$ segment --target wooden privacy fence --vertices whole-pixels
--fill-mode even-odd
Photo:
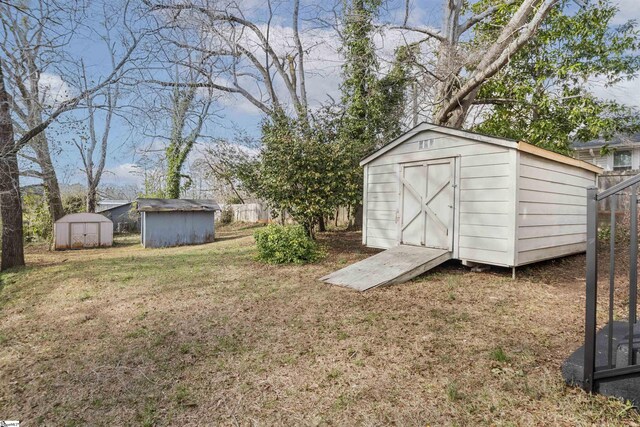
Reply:
[[[267,222],[271,219],[271,214],[270,209],[259,203],[250,203],[248,204],[233,204],[225,205],[222,209],[231,209],[233,213],[233,222],[248,222],[250,223]]]
[[[261,203],[248,203],[246,204],[229,204],[222,207],[223,209],[230,209],[233,213],[233,222],[240,222],[257,223],[262,222],[281,222],[280,216],[275,218],[271,210],[265,205]],[[340,226],[344,226],[350,223],[349,209],[345,207],[340,207],[332,214],[332,218],[327,223],[327,225]],[[285,223],[292,223],[293,219],[285,212]]]

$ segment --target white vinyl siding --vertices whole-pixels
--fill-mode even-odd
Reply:
[[[520,265],[584,251],[586,247],[586,188],[595,185],[596,175],[592,172],[579,168],[545,159],[526,153],[520,153],[520,174],[518,180],[518,200],[517,265]]]
[[[598,166],[606,170],[612,170],[613,165],[610,156],[606,155],[604,156],[600,155],[600,148],[594,148],[590,150],[580,150],[576,152],[575,157],[579,160],[583,160]]]
[[[510,219],[514,212],[515,150],[505,147],[464,138],[441,134],[434,131],[423,131],[367,164],[367,199],[365,217],[366,241],[368,246],[387,248],[396,246],[398,241],[397,217],[399,205],[399,183],[398,178],[399,164],[403,163],[451,157],[456,157],[459,173],[458,181],[456,222],[457,228],[454,232],[454,251],[459,259],[502,265],[513,265],[513,250],[514,221]],[[423,149],[420,142],[430,140]]]
[[[590,149],[578,148],[575,153],[575,158],[594,164],[602,168],[606,171],[610,171],[614,170],[614,154],[611,152],[603,156],[600,153],[600,147]],[[631,161],[631,170],[640,170],[640,148],[636,147],[630,147],[628,148],[619,148],[619,150],[631,150],[632,154]]]

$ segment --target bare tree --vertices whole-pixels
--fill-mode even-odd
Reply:
[[[118,107],[118,102],[121,96],[121,85],[119,81],[112,85],[108,85],[102,91],[86,95],[84,103],[87,113],[87,121],[88,133],[87,137],[74,141],[82,159],[83,169],[87,184],[87,193],[86,204],[88,212],[95,212],[97,200],[97,190],[104,172],[113,119]],[[111,67],[115,69],[116,59],[115,44],[111,37],[118,20],[116,16],[103,7],[103,32],[93,31],[97,38],[101,39],[109,53]],[[84,91],[90,86],[84,62],[80,62],[81,75],[79,85]],[[96,118],[102,123],[102,131],[98,132]]]
[[[54,62],[61,62],[63,58],[62,47],[67,45],[75,27],[70,10],[56,3],[40,0],[27,9],[0,3],[0,33],[2,37],[0,48],[4,57],[6,79],[5,83],[11,104],[16,133],[20,135],[24,129],[28,129],[42,121],[45,110],[66,94],[54,93],[54,89],[43,84],[43,76]],[[37,169],[25,169],[21,174],[41,179],[45,190],[50,216],[54,222],[64,215],[58,180],[51,156],[50,144],[44,131],[32,139],[27,150],[20,152],[23,159],[36,165]],[[64,20],[65,26],[57,24]]]
[[[165,149],[165,157],[167,165],[167,171],[165,192],[167,198],[179,198],[181,194],[181,182],[183,178],[191,179],[183,173],[183,167],[194,146],[202,134],[205,123],[210,117],[210,112],[213,101],[213,95],[210,90],[208,92],[200,90],[196,87],[192,86],[184,88],[176,86],[172,88],[170,105],[171,125],[168,143]],[[176,66],[176,82],[180,82],[179,71]]]
[[[291,15],[291,30],[283,34],[282,27],[273,26],[275,12],[271,0],[266,0],[266,9],[259,19],[249,19],[239,3],[210,0],[201,0],[178,2],[143,0],[150,10],[163,18],[167,28],[172,29],[163,33],[164,42],[188,51],[200,52],[210,60],[194,68],[204,79],[199,82],[173,82],[154,78],[149,81],[166,86],[183,86],[208,87],[222,92],[241,96],[269,116],[288,112],[289,105],[293,108],[292,113],[305,121],[309,115],[306,80],[305,59],[309,51],[316,45],[323,43],[322,39],[304,43],[302,35],[299,0],[293,0]],[[323,21],[317,20],[318,26]]]
[[[4,128],[0,142],[0,177],[2,177],[2,202],[0,206],[0,214],[3,218],[7,218],[7,222],[3,222],[3,248],[8,247],[2,253],[2,262],[1,269],[24,265],[21,222],[22,218],[21,209],[16,209],[20,204],[19,178],[16,165],[18,153],[35,139],[63,114],[77,108],[83,100],[92,95],[121,80],[129,70],[128,66],[140,42],[145,36],[147,32],[138,32],[125,25],[128,34],[119,59],[105,77],[96,79],[91,86],[83,89],[75,96],[70,96],[54,105],[47,111],[43,111],[42,118],[31,123],[21,131],[20,135],[16,137],[13,132],[13,127],[3,123]],[[10,95],[3,82],[2,95],[6,101],[1,101],[3,105],[3,114],[7,116],[6,106],[12,107]],[[0,59],[4,71],[10,63],[4,58]],[[121,12],[124,20],[127,15],[127,7]],[[10,119],[12,110],[7,110]]]
[[[74,141],[81,157],[87,184],[87,197],[86,204],[88,212],[95,212],[97,200],[97,190],[104,171],[106,161],[108,144],[110,139],[111,125],[120,94],[120,86],[118,82],[111,86],[107,86],[102,93],[87,95],[85,102],[87,112],[88,134],[87,138]],[[96,117],[101,109],[106,113],[103,118],[102,133],[98,134],[96,123]],[[85,68],[83,63],[82,84],[86,89],[89,85]],[[94,105],[97,97],[103,100],[103,105],[99,106]],[[98,150],[96,164],[96,150]]]
[[[206,176],[211,182],[211,186],[215,188],[217,193],[224,197],[225,201],[231,198],[237,199],[240,203],[245,203],[250,196],[242,186],[242,182],[238,175],[240,167],[249,163],[251,160],[250,148],[247,147],[246,140],[242,143],[233,143],[223,139],[220,139],[202,149],[201,155],[194,164],[193,167],[198,168],[204,171]]]
[[[215,113],[213,106],[217,98],[212,89],[199,88],[194,85],[182,85],[183,82],[197,82],[202,80],[198,72],[194,71],[194,67],[184,64],[203,63],[203,58],[192,52],[185,53],[190,58],[177,59],[175,52],[165,52],[164,64],[169,64],[172,71],[171,78],[174,85],[170,87],[153,84],[137,85],[138,98],[143,100],[137,108],[139,112],[137,128],[152,142],[145,148],[136,147],[136,151],[146,160],[155,157],[165,170],[164,174],[163,197],[174,198],[181,197],[184,182],[188,186],[191,178],[183,170],[192,150],[197,143],[208,138],[205,132],[212,123]]]

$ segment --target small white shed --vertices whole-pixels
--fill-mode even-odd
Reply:
[[[93,213],[76,213],[64,216],[54,224],[54,247],[56,250],[69,249],[77,249],[97,247],[112,246],[113,242],[113,225],[112,221],[102,215]]]
[[[387,249],[402,245],[419,246],[449,251],[451,258],[472,262],[511,267],[582,252],[586,250],[586,188],[594,185],[602,169],[591,164],[536,147],[525,142],[487,136],[423,122],[361,161],[364,168],[363,243],[370,247]]]

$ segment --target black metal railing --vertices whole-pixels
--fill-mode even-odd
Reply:
[[[637,319],[637,278],[638,256],[638,189],[640,174],[599,193],[596,187],[587,188],[587,226],[585,334],[583,384],[586,391],[593,391],[598,380],[640,373],[640,366],[634,358],[634,329]],[[628,316],[627,335],[619,345],[626,345],[627,353],[624,363],[617,358],[619,347],[614,348],[614,342],[619,343],[614,330],[614,312],[616,257],[616,245],[617,229],[616,225],[618,200],[626,190],[630,190],[629,203],[629,271]],[[608,314],[606,353],[606,365],[596,366],[598,352],[596,335],[597,331],[598,283],[598,203],[609,198],[611,209],[610,218]]]

